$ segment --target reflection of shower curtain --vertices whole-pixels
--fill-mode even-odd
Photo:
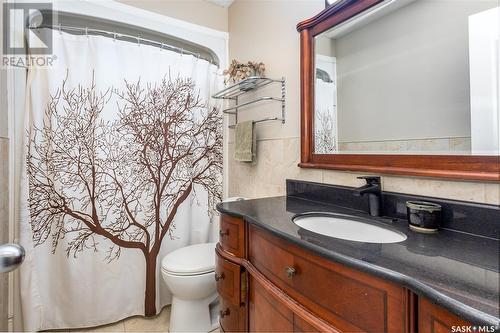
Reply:
[[[315,153],[322,154],[335,153],[338,149],[336,142],[336,127],[335,96],[335,91],[336,87],[334,82],[326,82],[320,79],[316,79],[315,90],[315,118],[314,122],[315,130]]]
[[[21,183],[24,191],[21,207],[21,241],[29,251],[21,272],[21,290],[25,329],[32,330],[93,326],[113,322],[132,315],[142,314],[153,315],[170,302],[170,296],[159,275],[159,262],[166,253],[187,244],[210,241],[210,209],[220,196],[222,160],[221,155],[221,118],[215,109],[208,106],[209,97],[219,85],[215,67],[203,60],[145,45],[139,45],[98,36],[77,36],[53,31],[53,54],[58,58],[54,66],[47,69],[31,69],[29,75],[27,119],[28,142],[26,171]]]
[[[315,102],[314,137],[314,151],[318,154],[329,154],[338,151],[337,140],[337,113],[336,106],[337,102],[336,87],[336,61],[335,57],[321,55],[317,55],[316,60]]]

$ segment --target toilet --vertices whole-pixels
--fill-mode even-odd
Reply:
[[[216,283],[214,278],[215,264],[215,247],[216,243],[205,243],[188,246],[178,249],[166,255],[162,260],[161,265],[162,275],[164,280],[172,294],[172,301],[170,323],[170,332],[208,332],[218,327],[218,296],[216,290]]]
[[[208,332],[215,329],[219,326],[219,301],[216,289],[215,275],[215,249],[216,243],[203,243],[180,248],[168,254],[162,259],[161,266],[162,275],[165,282],[172,294],[172,301],[170,323],[170,332]],[[242,197],[231,197],[222,201],[227,202],[246,200]]]

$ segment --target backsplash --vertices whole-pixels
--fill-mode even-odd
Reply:
[[[339,142],[339,150],[343,152],[356,153],[361,153],[365,152],[385,154],[389,152],[393,153],[398,152],[411,152],[417,154],[423,154],[431,152],[435,153],[456,154],[466,155],[471,153],[471,137],[451,137],[449,138],[413,139],[399,140],[371,141],[365,141]]]
[[[442,209],[442,228],[498,239],[500,239],[500,207],[496,205],[491,205],[475,203],[431,197],[411,195],[403,193],[385,192],[382,192],[382,207],[383,216],[401,219],[406,219],[406,201],[412,200],[425,201],[429,201],[441,205]],[[287,180],[287,196],[299,198],[331,204],[361,211],[368,212],[368,196],[354,196],[352,192],[353,187],[323,184],[311,182],[292,180]]]
[[[300,152],[300,138],[282,139],[259,140],[257,146],[257,164],[253,166],[248,164],[236,162],[233,158],[233,149],[234,145],[230,142],[228,146],[229,150],[228,158],[229,170],[228,196],[241,196],[253,198],[285,195],[286,191],[285,183],[286,179],[292,179],[355,187],[362,185],[364,181],[356,179],[357,176],[367,174],[315,169],[304,169],[298,167]],[[416,177],[408,177],[381,175],[383,190],[389,192],[407,193],[424,196],[496,205],[500,205],[500,184],[496,183],[441,180]]]

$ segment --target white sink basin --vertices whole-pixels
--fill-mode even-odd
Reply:
[[[362,222],[353,217],[344,216],[343,215],[331,215],[311,215],[297,216],[292,221],[301,228],[308,230],[312,232],[327,236],[356,242],[375,243],[396,243],[406,240],[407,236],[403,233],[379,226]]]

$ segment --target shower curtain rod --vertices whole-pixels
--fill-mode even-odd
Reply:
[[[200,53],[197,53],[165,43],[152,40],[136,36],[104,30],[85,27],[78,27],[62,25],[45,25],[44,24],[37,26],[30,26],[29,29],[38,29],[45,28],[62,31],[84,32],[86,36],[90,34],[103,35],[109,35],[113,37],[113,39],[129,39],[136,40],[140,47],[141,43],[158,47],[161,49],[166,49],[174,51],[183,54],[188,54],[194,56],[199,59],[203,59],[213,64],[215,63],[209,59],[205,59],[201,57]]]

